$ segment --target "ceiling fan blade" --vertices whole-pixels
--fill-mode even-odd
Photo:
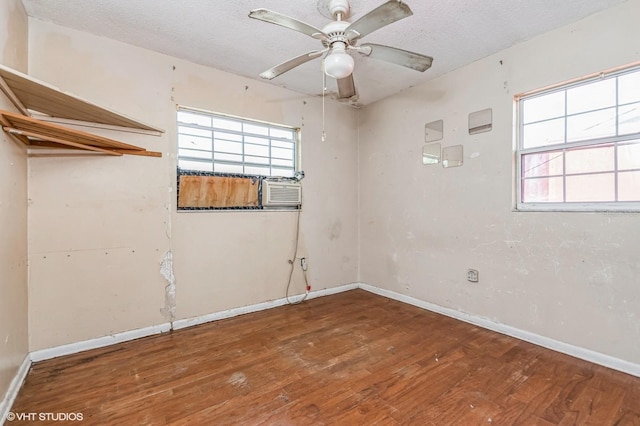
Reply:
[[[413,14],[408,5],[398,0],[390,0],[368,13],[349,25],[345,30],[347,37],[350,41],[363,37],[383,27],[399,20],[410,16]]]
[[[305,34],[317,39],[324,40],[328,39],[327,35],[325,34],[319,29],[296,19],[264,8],[261,8],[250,11],[249,17],[255,19],[282,26]]]
[[[263,72],[260,75],[261,78],[270,80],[294,68],[320,56],[326,52],[326,48],[325,50],[308,52],[299,56],[295,57],[275,66],[270,69]]]
[[[355,85],[354,83],[353,74],[348,75],[350,76],[337,80],[338,94],[338,98],[341,99],[350,98],[356,95]]]
[[[423,72],[430,68],[434,59],[428,56],[400,49],[382,45],[369,43],[361,44],[359,52],[372,58],[392,63],[418,71]],[[365,52],[369,49],[369,53]]]

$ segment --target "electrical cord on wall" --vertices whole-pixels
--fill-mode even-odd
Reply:
[[[299,238],[300,228],[300,222],[301,210],[299,209],[297,214],[295,239],[294,250],[293,255],[289,262],[291,266],[288,279],[285,295],[286,300],[288,304],[293,305],[298,304],[304,301],[307,297],[311,288],[308,282],[306,258],[297,258]],[[305,294],[300,300],[296,301],[291,301],[289,298],[289,292],[292,281],[292,277],[295,268],[296,260],[300,259],[301,268],[303,272],[303,275],[305,283]]]

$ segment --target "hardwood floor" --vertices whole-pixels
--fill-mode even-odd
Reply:
[[[513,425],[640,425],[640,379],[430,312],[359,290],[309,300],[300,305],[278,308],[37,363],[31,369],[12,410],[16,413],[81,413],[83,421],[64,424],[136,425],[140,424],[203,425],[243,424],[252,425],[314,425],[319,424],[380,425]],[[6,424],[44,424],[48,422],[12,421]]]

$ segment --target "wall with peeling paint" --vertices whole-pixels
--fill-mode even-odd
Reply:
[[[360,269],[363,282],[633,362],[640,363],[640,227],[638,214],[513,212],[513,95],[638,60],[638,44],[628,41],[640,39],[640,30],[636,17],[640,15],[640,2],[627,3],[503,51],[420,86],[363,109],[360,118],[359,158],[361,179],[360,196]],[[444,119],[443,146],[464,145],[464,166],[449,169],[421,164],[425,122]],[[493,108],[493,131],[472,136],[467,134],[467,114],[486,108]],[[468,267],[480,270],[480,283],[470,283],[465,280]]]
[[[30,350],[37,350],[168,322],[174,314],[178,320],[284,297],[295,234],[296,212],[175,212],[176,158],[176,104],[288,125],[302,127],[302,166],[307,176],[303,182],[304,207],[301,216],[300,255],[308,257],[310,283],[315,290],[357,281],[357,172],[356,168],[357,110],[327,102],[327,141],[321,142],[322,117],[321,102],[290,91],[31,18],[29,36],[30,74],[93,102],[167,130],[162,137],[104,131],[100,134],[164,153],[162,159],[127,156],[121,158],[91,157],[30,157],[29,247],[30,277],[29,298]],[[167,291],[169,271],[166,261],[170,251],[175,285],[175,299]],[[304,285],[299,269],[295,272],[292,293],[303,293]]]
[[[27,308],[27,161],[24,149],[7,136],[4,132],[0,132],[0,316],[0,402],[28,351]],[[25,72],[27,67],[28,21],[20,0],[0,1],[0,63]],[[8,99],[0,91],[0,109],[15,111]]]
[[[633,19],[640,12],[638,2],[629,2],[506,50],[360,111],[332,103],[327,103],[327,141],[321,142],[321,101],[280,88],[41,21],[30,20],[29,73],[90,100],[168,130],[162,137],[102,131],[98,133],[164,153],[163,158],[39,157],[29,158],[29,300],[30,350],[37,350],[205,314],[284,297],[297,212],[175,212],[175,104],[302,127],[302,167],[305,171],[300,254],[309,258],[309,278],[313,289],[332,287],[357,280],[633,362],[640,362],[638,259],[640,237],[636,214],[513,213],[513,94],[637,60],[639,31]],[[420,162],[426,121],[445,119],[444,146],[464,144],[466,164],[459,168],[424,167]],[[494,127],[490,133],[467,135],[467,113],[493,107]],[[464,279],[467,267],[480,270],[480,282],[472,285]],[[302,276],[295,270],[293,292],[303,292]],[[175,297],[168,285],[175,283]]]

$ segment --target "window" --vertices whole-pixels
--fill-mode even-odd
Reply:
[[[178,167],[183,170],[248,175],[294,177],[296,168],[298,129],[196,110],[179,108],[177,115],[178,133]]]
[[[640,66],[605,74],[586,80],[524,95],[517,99],[518,121],[517,171],[518,177],[517,210],[640,210]]]

